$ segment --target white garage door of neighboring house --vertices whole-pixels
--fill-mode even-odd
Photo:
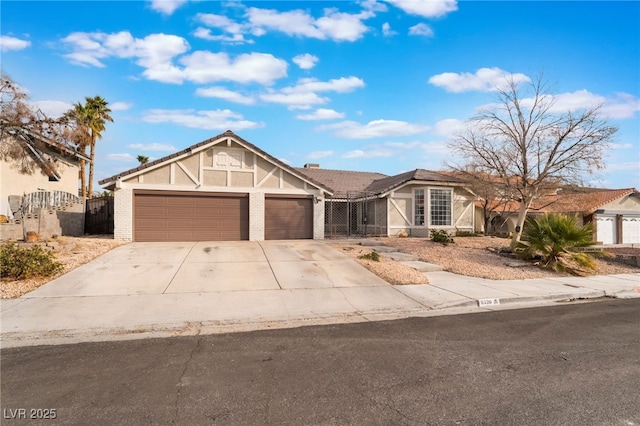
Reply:
[[[616,230],[616,225],[615,216],[598,216],[596,220],[597,226],[597,241],[598,241],[604,244],[612,244],[615,242]]]
[[[623,243],[640,243],[640,218],[636,217],[624,217],[622,224]]]

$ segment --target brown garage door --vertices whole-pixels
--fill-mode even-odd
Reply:
[[[309,239],[313,238],[313,202],[311,198],[291,198],[267,197],[265,200],[265,240],[292,239]]]
[[[244,194],[216,194],[192,192],[134,191],[134,241],[221,241],[248,240],[249,233],[248,226],[248,196]]]

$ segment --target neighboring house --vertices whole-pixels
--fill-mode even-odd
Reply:
[[[620,189],[583,188],[569,187],[560,189],[533,202],[528,214],[529,218],[546,213],[558,213],[576,215],[583,224],[594,223],[594,241],[605,244],[640,243],[640,192],[634,188]],[[517,202],[511,202],[497,208],[494,212],[493,223],[497,225],[497,232],[514,232],[519,206]]]
[[[12,219],[17,211],[22,196],[32,194],[31,200],[55,199],[65,201],[78,198],[79,178],[79,167],[81,160],[89,161],[89,158],[79,153],[69,146],[43,137],[26,130],[6,134],[2,144],[11,144],[17,149],[23,150],[24,154],[23,159],[28,168],[33,169],[32,173],[27,173],[22,170],[20,162],[11,160],[0,160],[0,214]]]
[[[330,236],[368,235],[393,236],[406,231],[410,236],[427,237],[431,229],[444,229],[453,234],[462,230],[474,233],[474,205],[475,195],[467,189],[462,181],[444,173],[419,169],[392,176],[375,173],[321,169],[316,165],[309,164],[297,170],[313,179],[333,189],[335,195],[326,201],[325,224],[325,235]]]
[[[115,239],[134,241],[196,241],[221,240],[318,239],[336,235],[367,234],[366,229],[378,235],[395,235],[404,229],[411,235],[427,236],[431,228],[473,231],[474,197],[458,180],[436,172],[417,170],[394,176],[372,173],[326,170],[309,165],[305,168],[292,168],[232,132],[228,131],[176,153],[99,181],[104,187],[114,191],[115,213]]]
[[[100,181],[101,185],[114,191],[115,214],[114,233],[116,239],[132,241],[190,241],[292,239],[321,239],[324,235],[324,198],[332,193],[331,189],[313,180],[233,133],[228,131],[183,150]]]

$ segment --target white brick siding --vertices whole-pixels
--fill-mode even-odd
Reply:
[[[265,238],[265,194],[262,192],[253,192],[249,194],[249,241],[263,241]]]
[[[132,189],[124,188],[114,190],[114,239],[125,241],[133,241],[133,193]]]
[[[313,208],[313,222],[314,220],[313,238],[316,240],[324,239],[324,235],[325,233],[324,229],[325,223],[325,201],[323,197],[318,197],[318,202],[314,201]]]

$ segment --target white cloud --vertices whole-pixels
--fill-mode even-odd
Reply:
[[[307,53],[298,55],[293,58],[293,62],[297,64],[300,68],[305,70],[313,68],[319,60],[319,58],[313,55]]]
[[[246,83],[255,82],[267,85],[273,84],[274,81],[287,75],[287,62],[270,54],[258,53],[242,54],[233,59],[226,53],[214,53],[206,51],[197,51],[190,55],[182,58],[180,62],[186,67],[183,71],[184,78],[197,83],[206,83],[216,81],[232,81],[240,83]]]
[[[384,145],[389,147],[403,150],[414,149],[419,147],[423,143],[418,141],[404,142],[399,142],[389,141],[384,143]]]
[[[428,25],[424,23],[419,23],[409,28],[409,34],[412,35],[431,37],[434,35],[432,28]]]
[[[383,23],[382,28],[383,35],[386,37],[392,36],[397,34],[397,32],[393,31],[391,28],[390,24],[388,22],[384,22],[386,23]]]
[[[333,155],[333,151],[329,150],[327,151],[315,151],[307,155],[308,160],[309,159],[319,159],[328,157]]]
[[[136,161],[136,158],[131,155],[132,154],[126,153],[113,153],[111,154],[107,154],[107,159],[112,161],[127,162],[132,162]]]
[[[200,96],[205,97],[217,98],[226,100],[230,102],[248,105],[255,104],[256,100],[252,97],[243,95],[240,93],[229,90],[223,87],[217,86],[205,88],[198,88],[196,91],[196,95]]]
[[[632,95],[625,93],[618,93],[613,97],[608,97],[592,93],[584,89],[573,92],[569,92],[553,95],[553,102],[549,110],[552,113],[564,113],[570,111],[578,111],[583,109],[600,107],[601,114],[608,118],[615,119],[624,119],[633,118],[636,113],[640,110],[640,99]],[[532,107],[534,100],[533,98],[523,98],[520,103],[526,107]]]
[[[630,162],[618,163],[612,164],[608,164],[606,168],[607,172],[630,171],[635,172],[637,176],[640,166],[640,161],[632,161]]]
[[[410,14],[430,18],[434,18],[443,16],[458,9],[456,0],[384,0]]]
[[[152,143],[147,144],[131,144],[127,145],[127,148],[143,151],[160,151],[173,152],[177,150],[177,148],[170,144]]]
[[[393,151],[387,149],[377,148],[372,148],[364,150],[355,150],[349,151],[342,155],[342,158],[348,158],[346,159],[355,158],[386,158],[391,157],[394,155]]]
[[[292,109],[309,109],[314,105],[323,104],[329,101],[329,98],[320,96],[315,92],[329,92],[346,93],[365,86],[364,80],[352,76],[326,81],[319,81],[313,78],[300,79],[296,85],[283,88],[279,90],[270,89],[267,93],[260,95],[261,100],[268,102],[285,104]]]
[[[60,117],[74,106],[65,102],[53,100],[45,100],[41,101],[32,102],[32,105],[37,109],[41,110],[47,116],[52,118],[56,118]]]
[[[84,66],[105,67],[103,61],[110,57],[135,59],[136,64],[144,68],[143,75],[148,79],[162,82],[179,84],[186,80],[201,83],[226,80],[242,83],[254,82],[271,85],[275,80],[287,76],[287,62],[270,54],[258,53],[248,53],[232,58],[226,53],[214,53],[207,51],[197,51],[180,58],[181,67],[173,63],[174,58],[187,52],[190,47],[185,39],[174,35],[160,34],[151,34],[141,39],[135,38],[128,32],[123,32],[108,34],[98,32],[94,33],[73,33],[61,40],[71,47],[72,52],[64,56],[72,62]]]
[[[199,13],[195,16],[199,22],[211,28],[222,30],[223,34],[214,35],[209,28],[199,28],[194,32],[194,36],[205,39],[215,41],[220,41],[230,43],[253,43],[253,41],[245,39],[244,34],[250,32],[251,27],[248,23],[242,24],[238,23],[223,15]]]
[[[152,9],[166,15],[171,15],[178,8],[187,2],[187,0],[150,0],[151,6]]]
[[[0,51],[5,52],[13,50],[22,50],[30,46],[31,42],[27,40],[23,40],[15,37],[3,35],[0,38]]]
[[[507,80],[511,79],[517,84],[519,84],[531,81],[529,77],[520,73],[513,74],[496,67],[492,68],[480,68],[475,74],[467,73],[444,73],[432,76],[428,81],[433,85],[444,88],[447,92],[459,93],[469,91],[492,91],[504,84]]]
[[[196,111],[192,109],[182,110],[174,110],[154,109],[146,112],[143,117],[143,121],[151,123],[172,123],[191,128],[211,130],[226,130],[231,129],[236,131],[241,130],[262,127],[262,123],[245,120],[242,115],[226,109],[220,110]]]
[[[332,109],[328,109],[318,108],[315,112],[308,114],[301,114],[296,116],[297,119],[304,120],[324,120],[344,118],[345,114],[336,111]]]
[[[464,122],[460,120],[456,119],[445,119],[437,122],[436,123],[433,130],[436,135],[443,136],[449,138],[456,136],[459,132],[463,130],[464,126]]]
[[[130,109],[133,105],[132,103],[126,102],[115,102],[111,104],[110,103],[109,108],[113,111],[122,111]]]
[[[319,126],[317,130],[332,130],[335,136],[350,139],[363,139],[383,137],[406,136],[421,133],[426,131],[430,128],[424,125],[394,120],[386,120],[382,119],[372,121],[364,125],[353,121],[346,121],[334,124]]]

